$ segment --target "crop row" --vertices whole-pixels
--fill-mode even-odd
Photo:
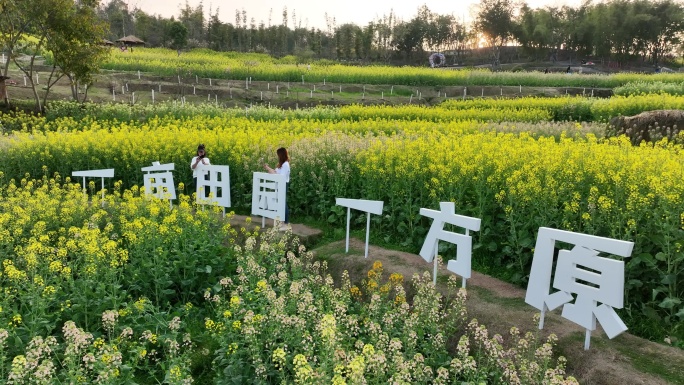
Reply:
[[[116,176],[126,187],[142,183],[140,168],[156,161],[177,163],[176,182],[190,183],[189,161],[198,143],[205,143],[211,163],[230,165],[231,198],[236,211],[250,210],[252,171],[262,171],[262,163],[274,157],[275,149],[283,145],[291,151],[293,169],[290,199],[292,218],[324,220],[341,227],[345,212],[335,205],[335,197],[374,199],[385,201],[385,213],[372,224],[386,240],[416,251],[421,245],[430,222],[419,215],[420,208],[435,208],[440,201],[456,201],[459,213],[482,218],[482,230],[475,235],[475,262],[480,268],[521,284],[527,280],[537,228],[544,226],[635,241],[634,256],[627,261],[626,305],[621,314],[637,332],[655,337],[680,333],[684,310],[680,300],[684,295],[684,236],[682,232],[684,156],[678,146],[663,144],[633,147],[626,138],[599,140],[593,135],[575,135],[569,123],[567,133],[548,138],[532,134],[539,125],[520,123],[515,129],[470,122],[441,122],[384,120],[344,121],[339,122],[299,120],[257,121],[249,118],[198,116],[186,119],[156,117],[145,122],[89,121],[89,126],[73,130],[68,119],[45,122],[45,131],[17,132],[3,139],[0,169],[5,170],[5,179],[44,174],[43,168],[67,176],[72,170],[116,168]]]
[[[634,82],[630,82],[613,90],[616,95],[629,95],[652,94],[684,95],[684,81],[680,82],[648,81],[641,80]]]
[[[133,121],[142,122],[160,119],[188,119],[196,116],[216,118],[220,121],[233,118],[247,118],[257,121],[273,121],[306,120],[316,122],[328,122],[382,120],[448,122],[457,121],[502,122],[539,122],[548,121],[605,122],[613,117],[635,115],[645,111],[669,109],[684,109],[684,96],[660,95],[644,95],[602,99],[578,97],[498,99],[480,99],[449,101],[435,107],[405,105],[396,107],[351,105],[337,108],[329,107],[289,110],[256,106],[248,109],[230,108],[226,109],[210,104],[179,106],[169,102],[155,105],[93,104],[79,104],[67,102],[54,102],[48,105],[45,118],[21,113],[3,115],[0,119],[0,129],[12,131],[78,130],[102,120]],[[46,124],[54,121],[60,121],[55,124]]]
[[[644,79],[644,74],[631,73],[608,75],[568,74],[543,74],[536,72],[495,72],[479,70],[446,70],[421,67],[349,66],[325,62],[321,64],[315,62],[308,65],[295,64],[294,58],[277,60],[266,55],[252,54],[224,54],[203,50],[194,50],[178,56],[176,51],[167,49],[149,49],[141,48],[131,52],[123,53],[113,50],[109,60],[103,65],[104,69],[123,71],[138,71],[160,76],[173,76],[239,80],[250,78],[255,81],[269,81],[322,83],[326,81],[332,83],[376,84],[422,86],[516,86],[545,87],[584,87],[613,88]],[[682,82],[684,75],[675,73],[649,75],[652,80],[671,82]]]

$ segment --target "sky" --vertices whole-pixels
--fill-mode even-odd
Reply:
[[[294,11],[299,26],[300,21],[302,27],[326,29],[325,13],[335,18],[336,24],[353,23],[360,26],[365,26],[371,21],[388,14],[392,9],[398,18],[408,21],[416,15],[419,7],[424,4],[433,12],[440,14],[450,14],[461,20],[469,22],[474,14],[474,6],[480,3],[476,0],[404,0],[390,1],[366,0],[322,1],[299,0],[187,0],[187,2],[193,9],[202,2],[207,17],[211,8],[213,15],[218,7],[221,21],[235,24],[235,9],[246,10],[248,21],[253,17],[257,25],[262,21],[268,26],[269,11],[272,10],[271,25],[282,25],[282,13],[285,6],[288,11],[288,26],[293,27],[292,16]],[[150,14],[156,14],[165,17],[178,16],[181,6],[185,7],[186,0],[124,0],[131,10],[136,7]],[[576,8],[582,0],[527,0],[527,4],[532,8],[540,8],[548,5],[555,6],[569,5]],[[108,0],[102,1],[107,4]]]

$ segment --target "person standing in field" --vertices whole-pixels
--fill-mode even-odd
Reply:
[[[208,178],[208,172],[209,171],[205,170],[198,172],[197,167],[201,165],[210,165],[210,161],[206,154],[205,148],[204,144],[200,144],[197,149],[196,156],[192,158],[190,166],[193,171],[193,188],[196,190],[198,186],[197,182],[197,178],[199,177]]]
[[[289,208],[287,202],[287,193],[289,185],[290,179],[290,160],[288,150],[283,147],[277,149],[278,163],[275,169],[271,167],[267,164],[264,164],[265,169],[271,174],[275,174],[284,175],[286,183],[285,186],[285,194],[286,198],[285,207],[285,217],[283,222],[279,230],[284,231],[290,229],[289,220]]]

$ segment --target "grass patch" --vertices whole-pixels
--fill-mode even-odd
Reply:
[[[611,343],[604,335],[595,332],[592,336],[590,350],[600,351],[603,356],[608,349],[615,349],[636,371],[658,377],[672,384],[684,384],[684,363],[674,357],[663,353],[668,350],[652,349],[649,344],[643,344],[643,340],[630,336],[619,337]],[[585,336],[584,332],[573,332],[558,341],[559,352],[567,352],[582,348]],[[578,355],[571,355],[577,359],[570,363],[577,368],[587,365]],[[591,360],[589,355],[586,360]]]
[[[634,343],[630,343],[617,346],[618,351],[623,355],[629,359],[633,367],[639,371],[657,376],[673,384],[684,384],[684,363],[680,362],[673,365],[675,361],[668,359],[661,354],[651,351],[646,351]],[[594,339],[591,343],[594,344]]]
[[[408,266],[408,264],[400,257],[396,255],[390,255],[386,257],[388,258],[387,259],[394,264],[402,266]]]
[[[472,286],[468,286],[468,290],[473,292],[477,295],[479,299],[508,308],[518,309],[522,309],[528,306],[522,298],[510,298],[500,297],[496,295],[493,291],[480,287]]]

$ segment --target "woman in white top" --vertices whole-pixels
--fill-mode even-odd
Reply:
[[[290,159],[287,150],[282,147],[277,149],[277,154],[279,161],[276,168],[272,168],[267,164],[264,165],[265,169],[271,174],[277,174],[284,175],[286,183],[285,192],[286,197],[285,210],[284,226],[282,226],[280,230],[285,230],[289,228],[289,208],[287,204],[287,191],[289,186],[290,178]]]
[[[198,174],[197,167],[200,165],[210,165],[210,161],[208,157],[206,157],[205,146],[202,144],[200,144],[197,149],[196,156],[192,158],[190,165],[193,172],[193,176],[194,188],[197,189],[197,180]],[[207,170],[203,171],[201,176],[207,178],[208,174]]]

